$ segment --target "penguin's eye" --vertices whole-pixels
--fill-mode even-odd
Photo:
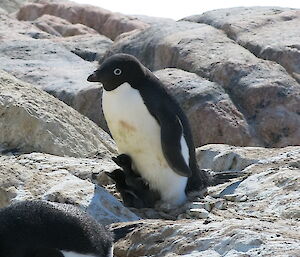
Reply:
[[[122,70],[118,68],[117,68],[113,71],[115,75],[119,76],[122,72]]]

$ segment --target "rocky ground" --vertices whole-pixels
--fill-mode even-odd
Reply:
[[[263,7],[223,9],[188,17],[178,22],[168,19],[139,16],[130,17],[99,8],[81,5],[66,1],[34,1],[23,6],[24,0],[0,2],[0,208],[13,202],[28,199],[36,199],[73,204],[85,210],[100,222],[113,227],[122,227],[129,223],[137,224],[136,229],[115,244],[115,256],[279,256],[300,256],[300,77],[300,52],[299,33],[295,33],[300,26],[300,11],[296,9]],[[135,55],[162,80],[184,109],[190,121],[197,149],[197,158],[200,168],[209,169],[215,172],[231,171],[244,172],[245,176],[227,183],[209,188],[208,195],[203,199],[194,196],[183,206],[174,210],[124,208],[112,181],[103,173],[117,168],[110,158],[118,153],[110,136],[101,109],[101,85],[89,85],[85,78],[97,67],[97,61],[119,51]]]

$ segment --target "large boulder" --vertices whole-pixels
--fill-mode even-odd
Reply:
[[[45,0],[1,0],[1,8],[2,8],[7,11],[7,12],[12,13],[18,10],[23,5],[28,2],[41,2]],[[47,2],[58,2],[67,1],[69,0],[47,0]]]
[[[239,8],[222,9],[207,12],[201,15],[196,15],[183,19],[189,21],[208,24],[224,31],[228,37],[234,40],[260,58],[274,61],[284,67],[290,75],[300,82],[300,47],[299,43],[300,37],[299,33],[295,33],[300,25],[300,10],[296,9],[275,7],[241,7]]]
[[[85,115],[92,120],[99,124],[99,118],[94,114],[94,110],[87,112],[85,107],[86,103],[82,103],[80,92],[91,86],[86,80],[92,71],[96,69],[97,64],[90,61],[102,59],[106,50],[112,45],[112,41],[104,36],[97,34],[92,34],[80,35],[69,37],[64,37],[52,35],[41,30],[35,26],[27,22],[21,22],[5,15],[0,15],[0,34],[2,39],[0,43],[0,68],[12,74],[18,78],[34,85],[48,92]]]
[[[0,156],[0,208],[8,205],[11,203],[24,200],[44,200],[52,202],[67,203],[77,206],[91,215],[102,224],[109,224],[115,222],[122,222],[138,220],[139,218],[128,209],[124,207],[121,203],[102,187],[98,185],[94,185],[90,180],[82,178],[95,172],[102,173],[111,169],[113,165],[109,160],[104,158],[100,160],[86,159],[66,157],[61,157],[45,154],[37,153],[14,156]]]
[[[55,96],[69,105],[72,105],[74,97],[79,90],[89,85],[86,79],[91,72],[95,69],[96,65],[86,61],[71,52],[63,46],[48,39],[40,40],[36,40],[29,38],[24,38],[24,40],[11,38],[0,42],[0,68],[22,80],[31,83],[40,88]]]
[[[239,112],[243,115],[252,130],[259,145],[270,147],[278,147],[300,144],[300,87],[296,80],[280,65],[274,62],[261,59],[231,39],[223,32],[209,25],[181,21],[179,22],[165,22],[164,26],[154,25],[142,31],[133,33],[119,39],[107,55],[120,52],[124,52],[134,55],[144,63],[148,68],[155,70],[167,67],[174,67],[195,73],[222,86]]]
[[[109,131],[104,115],[102,108],[102,100],[103,88],[101,84],[94,83],[89,86],[79,91],[77,95],[75,96],[73,104],[74,108],[84,115],[88,117],[97,124],[104,130],[109,133]]]
[[[39,39],[49,38],[53,37],[51,35],[47,33],[42,31],[35,26],[27,22],[21,22],[4,13],[5,14],[0,14],[0,31],[1,39],[0,43],[3,43],[8,40],[20,40]]]
[[[35,151],[53,154],[63,156],[86,156],[99,153],[99,154],[111,156],[115,151],[115,145],[107,134],[92,122],[67,105],[43,91],[21,81],[0,70],[0,145],[8,149],[14,148],[22,151],[29,152]]]
[[[106,51],[110,48],[113,43],[113,41],[106,37],[102,35],[98,34],[91,34],[87,35],[79,35],[68,37],[57,37],[52,39],[52,41],[58,43],[62,45],[78,56],[87,61],[98,61],[102,60],[104,56]]]
[[[48,33],[53,35],[66,37],[85,34],[99,34],[94,30],[84,25],[80,24],[73,24],[69,22],[64,19],[54,16],[50,15],[43,15],[32,22],[32,24],[40,29]]]
[[[8,12],[10,13],[15,11],[18,10],[20,6],[26,2],[26,0],[1,0],[1,8],[2,8]]]
[[[283,222],[269,222],[264,220],[254,219],[250,217],[241,219],[238,215],[237,217],[224,220],[219,220],[210,222],[183,220],[177,221],[149,220],[145,220],[134,223],[140,226],[125,239],[119,240],[114,247],[114,252],[116,256],[123,257],[129,256],[133,257],[144,256],[179,257],[179,256],[194,257],[218,257],[225,256],[242,257],[251,256],[296,256],[300,250],[299,243],[298,228],[299,224],[287,221]],[[122,227],[122,225],[112,224],[114,228]],[[127,225],[133,223],[125,223]]]
[[[32,21],[45,14],[47,14],[63,18],[70,22],[74,24],[82,24],[94,29],[99,32],[99,33],[108,37],[111,39],[115,39],[119,35],[125,32],[137,29],[143,29],[149,26],[149,25],[135,18],[117,13],[111,12],[102,8],[89,5],[83,5],[77,4],[73,2],[53,3],[45,2],[39,3],[29,3],[22,7],[20,9],[17,13],[17,18],[20,20],[25,20]]]
[[[235,147],[224,145],[209,145],[198,148],[198,155],[201,151],[201,157],[198,164],[207,168],[212,168],[215,172],[233,170],[247,172],[248,176],[226,184],[210,187],[208,192],[211,199],[214,194],[214,201],[220,202],[209,208],[203,205],[209,212],[201,212],[209,215],[201,218],[186,216],[189,220],[184,219],[172,221],[160,220],[144,220],[138,222],[139,226],[124,239],[117,242],[115,246],[115,254],[119,256],[218,256],[296,256],[300,249],[300,238],[298,234],[300,211],[299,205],[300,197],[299,191],[300,183],[300,147],[288,147],[280,149],[269,149],[254,147]],[[207,156],[212,158],[211,164],[206,165]],[[113,227],[122,227],[126,224],[112,224]],[[236,158],[234,162],[232,155]],[[200,205],[198,202],[193,205]]]

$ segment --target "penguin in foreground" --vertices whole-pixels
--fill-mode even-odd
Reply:
[[[41,201],[23,201],[0,210],[0,256],[3,257],[113,257],[113,233],[109,232],[92,218],[73,206],[65,204],[53,204]]]
[[[163,202],[173,205],[183,204],[187,198],[186,192],[206,189],[209,180],[207,174],[198,169],[195,156],[195,149],[189,124],[186,116],[176,101],[167,91],[164,86],[154,74],[140,63],[135,57],[125,54],[116,54],[106,59],[94,73],[87,78],[89,82],[101,82],[103,86],[102,106],[104,115],[113,138],[117,145],[120,154],[125,154],[131,157],[136,172],[140,173],[141,177],[147,181],[151,190],[158,191]]]

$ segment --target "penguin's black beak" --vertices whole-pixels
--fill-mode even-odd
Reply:
[[[98,78],[97,79],[98,75],[97,77],[97,71],[94,72],[94,73],[90,75],[87,79],[87,81],[92,82],[100,82]]]

